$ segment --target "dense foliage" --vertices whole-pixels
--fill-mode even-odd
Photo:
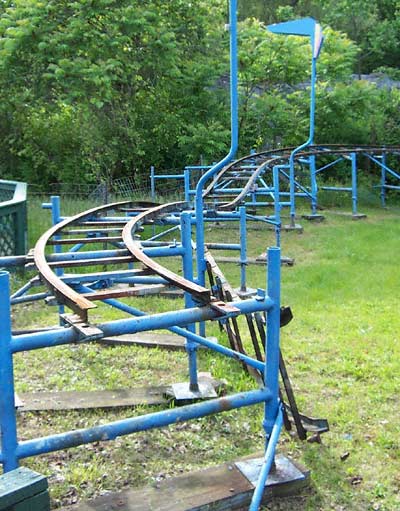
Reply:
[[[194,3],[183,0],[76,0],[0,0],[0,176],[43,184],[62,181],[96,182],[134,174],[137,182],[147,179],[149,166],[170,168],[200,161],[214,161],[223,155],[229,145],[228,34],[224,27],[226,20],[226,0],[200,0]],[[317,119],[317,140],[323,142],[396,142],[399,93],[349,79],[354,71],[369,71],[384,67],[395,77],[400,32],[396,18],[397,1],[296,1],[286,2],[246,1],[240,4],[240,111],[241,151],[303,141],[307,131],[308,89],[310,50],[308,42],[302,38],[273,36],[265,30],[264,23],[292,18],[311,13],[323,20],[326,41],[318,66],[319,80]]]

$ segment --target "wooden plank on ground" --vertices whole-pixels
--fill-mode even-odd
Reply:
[[[221,263],[230,263],[239,265],[240,263],[240,259],[236,257],[226,256],[216,256],[214,261]],[[265,266],[265,261],[262,261],[256,258],[248,257],[247,260],[247,264]]]
[[[170,387],[164,386],[158,387],[147,387],[132,389],[128,389],[97,391],[88,391],[78,392],[74,391],[58,392],[48,392],[20,393],[21,404],[18,411],[71,410],[99,408],[105,409],[109,408],[128,407],[142,405],[154,405],[167,404],[168,400],[165,396]]]
[[[265,253],[255,258],[253,257],[247,257],[247,264],[252,265],[256,265],[265,266],[266,262],[266,257]],[[214,261],[221,263],[230,263],[239,265],[240,261],[237,257],[223,256],[217,256]],[[292,266],[294,265],[294,260],[295,259],[283,256],[281,258],[281,265]]]
[[[170,404],[173,394],[171,385],[165,385],[163,386],[152,386],[133,389],[104,390],[98,391],[80,391],[44,392],[26,393],[20,394],[20,405],[18,410],[22,412],[32,411],[59,410],[100,409],[121,408],[126,407],[164,405]],[[223,392],[227,383],[223,380],[214,379],[209,372],[198,372],[198,378],[199,382],[207,383],[213,386],[217,393]]]
[[[171,350],[185,350],[185,338],[172,333],[142,332],[144,333],[132,334],[128,334],[115,337],[104,338],[97,341],[102,344],[111,345],[136,345],[145,347],[164,348]]]
[[[219,466],[164,480],[155,485],[135,490],[127,490],[120,493],[111,493],[97,498],[87,503],[82,503],[62,509],[62,511],[122,511],[202,511],[211,509],[215,511],[224,511],[241,509],[249,505],[254,489],[254,485],[237,467],[235,463],[226,463]],[[288,478],[279,480],[273,478],[268,480],[265,497],[293,495],[309,483],[309,472],[304,473],[298,469],[299,476],[295,479]]]
[[[289,257],[281,256],[281,265],[293,266],[294,264],[294,259]],[[267,256],[266,252],[264,252],[257,257],[256,260],[258,263],[259,264],[263,264],[265,265],[267,260]]]

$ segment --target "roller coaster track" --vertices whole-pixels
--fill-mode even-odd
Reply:
[[[129,275],[157,275],[164,281],[191,294],[198,304],[216,304],[217,300],[210,290],[184,278],[161,265],[146,254],[146,247],[139,238],[139,232],[144,224],[161,223],[167,215],[189,209],[188,205],[183,202],[177,202],[160,205],[149,202],[135,202],[125,201],[105,205],[85,211],[64,220],[51,228],[42,235],[35,246],[33,259],[41,280],[47,287],[58,303],[68,306],[84,321],[88,321],[88,311],[95,308],[94,301],[112,297],[131,296],[135,294],[134,289],[120,289],[116,291],[102,291],[90,294],[80,292],[68,283],[62,274],[63,268],[124,265],[139,261],[144,269],[126,270]],[[204,192],[204,198],[211,199],[218,195],[218,187],[223,181],[241,183],[239,192],[228,202],[219,203],[216,209],[227,210],[237,207],[251,191],[259,177],[269,171],[276,165],[287,164],[291,153],[295,149],[291,147],[248,155],[233,162],[222,169],[212,180]],[[400,146],[356,145],[314,145],[296,154],[296,162],[308,157],[326,155],[346,156],[351,153],[380,155],[385,154],[400,155]],[[61,252],[61,247],[67,245],[81,246],[101,244],[101,249],[82,252]],[[52,246],[58,247],[58,253],[49,254],[48,248]],[[161,246],[154,241],[152,246]],[[110,245],[113,250],[103,248]]]
[[[74,312],[75,316],[63,314],[63,319],[80,331],[85,339],[102,337],[102,331],[89,323],[88,312],[96,307],[94,301],[137,296],[137,288],[128,286],[114,288],[116,276],[156,276],[163,282],[181,289],[190,294],[198,305],[208,305],[217,312],[217,319],[221,316],[220,327],[226,334],[231,348],[234,352],[249,356],[242,340],[242,332],[236,317],[240,311],[234,304],[241,300],[232,288],[206,247],[206,260],[210,289],[188,280],[155,261],[146,251],[152,248],[176,248],[176,242],[143,240],[139,237],[144,225],[168,225],[169,217],[189,209],[188,203],[177,202],[160,205],[152,203],[126,201],[109,204],[88,210],[66,219],[51,228],[42,235],[34,248],[33,261],[39,273],[39,278],[59,304],[65,305]],[[320,433],[328,429],[327,421],[319,419],[311,419],[299,413],[284,362],[281,354],[280,369],[284,389],[289,404],[285,405],[284,417],[286,428],[290,430],[292,417],[300,438],[306,438],[307,432]],[[252,343],[252,350],[257,360],[263,361],[265,357],[265,317],[262,313],[244,314]],[[264,374],[242,361],[243,369],[261,383]],[[80,274],[64,274],[63,269],[76,267],[95,268],[92,272]],[[286,323],[287,311],[281,310],[281,325]],[[104,271],[108,266],[118,266],[117,271]],[[141,264],[142,268],[134,269],[130,266],[133,262]],[[62,246],[73,247],[72,251],[61,252]],[[99,281],[103,282],[99,288],[91,285]],[[77,251],[85,246],[85,252]],[[50,252],[55,246],[56,252]],[[292,316],[289,309],[289,321]]]
[[[106,205],[88,210],[66,219],[51,228],[40,237],[34,249],[33,259],[41,280],[60,304],[68,306],[84,321],[88,321],[88,311],[96,307],[93,301],[115,297],[121,298],[134,295],[134,289],[120,289],[116,291],[102,291],[95,293],[81,293],[66,283],[63,275],[58,274],[54,269],[95,266],[126,265],[135,262],[141,263],[146,270],[124,270],[130,275],[157,275],[166,282],[191,294],[198,304],[210,304],[217,308],[217,301],[212,295],[210,290],[184,278],[161,265],[145,253],[146,248],[135,237],[143,225],[151,224],[155,221],[161,223],[165,215],[183,210],[186,205],[182,202],[159,205],[151,205],[126,201]],[[100,244],[103,248],[84,252],[69,252],[48,254],[48,247],[70,245],[81,246]],[[137,215],[133,216],[104,216],[104,214],[111,215],[115,213]],[[167,242],[154,242],[152,246],[169,246]],[[118,249],[104,250],[104,245],[111,245]],[[103,275],[112,278],[112,271]],[[94,280],[99,273],[94,273]]]
[[[237,187],[242,190],[238,193],[233,193],[234,197],[231,201],[218,203],[218,209],[225,210],[233,209],[243,202],[245,198],[254,188],[258,179],[272,169],[276,165],[288,165],[289,160],[291,153],[296,149],[293,147],[286,147],[288,148],[276,149],[245,156],[229,164],[216,174],[208,186],[204,189],[203,196],[206,199],[223,199],[224,195],[222,192],[224,186],[231,186],[236,183]],[[325,144],[323,145],[313,145],[295,154],[295,165],[303,159],[312,156],[346,156],[352,153],[361,154],[371,154],[379,156],[385,154],[400,155],[400,146],[396,145],[389,145],[385,146],[375,145],[354,145]]]

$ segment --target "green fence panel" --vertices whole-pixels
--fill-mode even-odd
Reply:
[[[24,255],[27,251],[27,212],[26,195],[27,187],[26,183],[0,180],[0,256],[19,255]]]

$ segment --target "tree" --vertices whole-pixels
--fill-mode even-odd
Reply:
[[[226,62],[218,62],[216,48],[226,46],[227,35],[223,33],[224,16],[220,1],[197,1],[195,10],[182,0],[149,0],[133,3],[129,0],[82,0],[78,1],[54,0],[43,2],[36,0],[16,0],[7,7],[0,18],[0,86],[4,94],[4,100],[0,108],[2,139],[3,164],[12,175],[26,174],[37,181],[76,179],[96,180],[102,177],[145,173],[151,164],[167,166],[184,163],[183,159],[181,137],[199,123],[206,122],[223,108],[223,103],[210,88],[226,67]],[[56,140],[64,139],[64,145],[55,149]],[[46,136],[51,132],[58,134],[54,139]]]

